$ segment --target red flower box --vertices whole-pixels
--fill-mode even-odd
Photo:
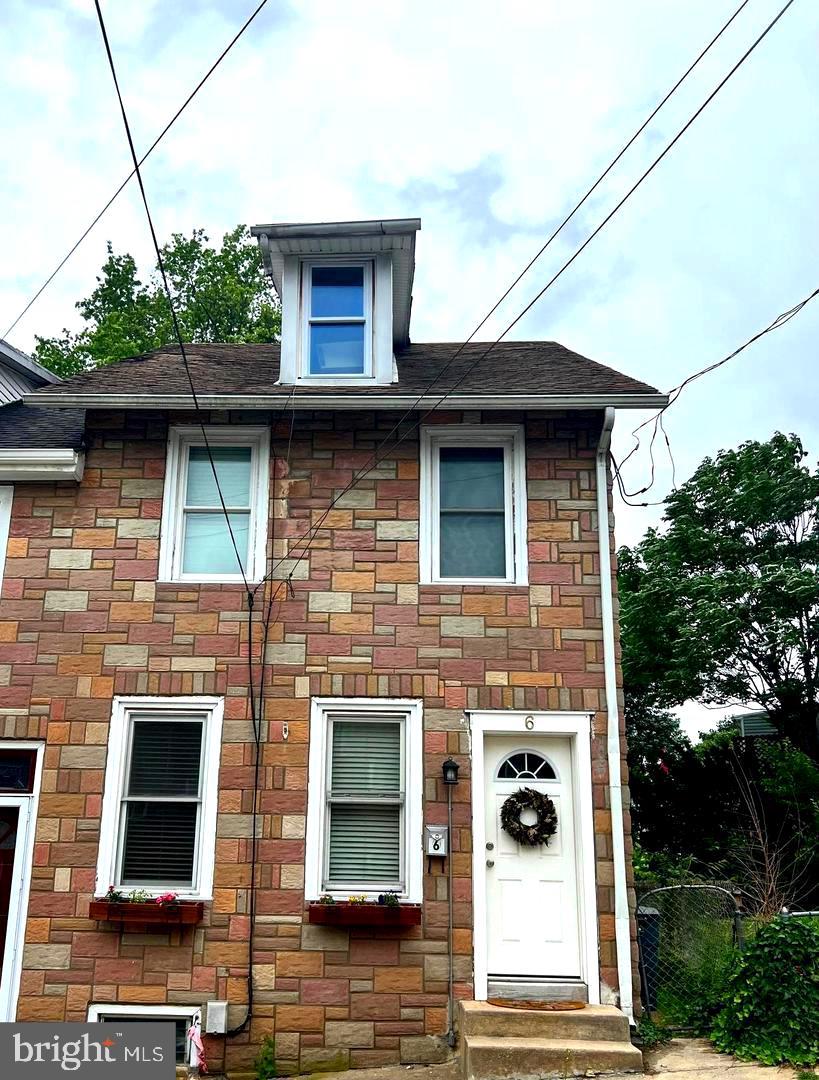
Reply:
[[[90,919],[128,924],[151,924],[194,925],[202,920],[204,912],[204,903],[197,901],[178,901],[172,904],[157,904],[153,902],[144,903],[127,901],[121,902],[110,902],[103,899],[90,901],[89,914]]]
[[[309,923],[336,926],[345,926],[390,927],[401,928],[420,924],[422,919],[422,909],[420,905],[400,904],[396,906],[373,903],[359,903],[339,902],[328,904],[316,903],[309,904],[308,919]]]

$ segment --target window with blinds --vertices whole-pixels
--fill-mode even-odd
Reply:
[[[193,887],[196,871],[196,857],[202,800],[202,762],[205,720],[200,717],[149,717],[131,716],[126,772],[121,804],[121,842],[119,886]]]
[[[404,887],[405,777],[405,723],[403,718],[329,717],[327,812],[324,888],[370,891],[385,889],[401,891]]]

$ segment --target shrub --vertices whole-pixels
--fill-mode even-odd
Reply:
[[[719,1050],[769,1065],[790,1064],[796,1066],[814,1065],[819,1059],[819,932],[809,923],[781,916],[759,928],[754,938],[737,958],[727,981],[724,1003],[714,1022],[711,1039]]]
[[[271,1080],[279,1075],[277,1070],[275,1054],[275,1041],[273,1037],[268,1035],[264,1037],[260,1046],[259,1052],[255,1060],[254,1067],[256,1071],[257,1080]]]

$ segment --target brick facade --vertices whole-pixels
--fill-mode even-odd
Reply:
[[[248,622],[241,586],[161,584],[156,581],[167,428],[166,415],[89,413],[87,466],[81,484],[17,484],[0,612],[0,736],[46,740],[19,1020],[83,1020],[90,1002],[200,1004],[209,999],[229,999],[232,1024],[242,1020],[246,995],[253,743],[248,707]],[[437,867],[425,875],[423,925],[401,933],[331,930],[306,923],[302,890],[310,696],[402,697],[423,699],[425,764],[424,819],[446,820],[440,765],[449,754],[460,760],[462,781],[455,790],[453,853],[456,994],[471,997],[472,943],[469,755],[463,709],[583,710],[594,713],[593,781],[602,980],[616,988],[613,885],[595,502],[595,450],[602,414],[589,412],[558,415],[485,414],[486,422],[526,422],[530,580],[529,587],[418,586],[419,459],[417,438],[408,438],[330,512],[304,561],[282,563],[279,578],[293,570],[293,590],[281,590],[267,650],[256,935],[254,1017],[249,1031],[229,1040],[210,1039],[211,1069],[247,1070],[262,1036],[275,1031],[279,1066],[306,1069],[430,1060],[442,1052],[438,1037],[447,1030],[447,878]],[[114,695],[225,695],[225,720],[221,762],[214,898],[199,928],[128,934],[86,918],[94,884],[108,727]],[[276,562],[320,515],[394,423],[393,413],[299,413],[295,417],[289,467],[284,464],[290,420],[279,420],[273,432],[270,554]],[[211,422],[259,422],[258,417],[214,414]],[[435,422],[460,422],[463,414],[436,414]],[[262,629],[253,633],[255,659]],[[170,422],[192,423],[188,412]]]

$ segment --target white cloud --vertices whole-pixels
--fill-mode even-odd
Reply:
[[[148,163],[144,172],[160,234],[201,225],[217,236],[237,222],[421,215],[413,325],[415,339],[458,340],[467,335],[563,215],[733,9],[735,0],[630,0],[617,6],[600,0],[565,3],[414,0],[286,3],[272,0]],[[796,5],[621,212],[511,335],[551,338],[664,388],[726,353],[816,284],[813,251],[817,229],[819,73],[814,60],[819,14],[812,5]],[[0,44],[0,131],[10,164],[1,181],[0,334],[130,168],[128,154],[92,9],[77,0],[42,5],[6,0]],[[707,452],[779,429],[796,430],[819,453],[815,364],[819,305],[727,368],[692,387],[667,418],[680,480]],[[107,0],[105,11],[137,143],[145,148],[253,8],[222,0]],[[708,93],[774,13],[775,4],[750,4],[689,82],[480,336],[498,332],[571,253]],[[104,258],[106,238],[150,266],[149,236],[133,184],[20,325],[12,339],[21,347],[76,320],[72,302],[87,293]],[[618,537],[632,542],[659,512],[619,509]],[[648,458],[641,452],[627,474],[634,488],[645,482]],[[622,454],[633,417],[618,420],[615,450]],[[667,491],[671,472],[664,460],[652,496]]]

